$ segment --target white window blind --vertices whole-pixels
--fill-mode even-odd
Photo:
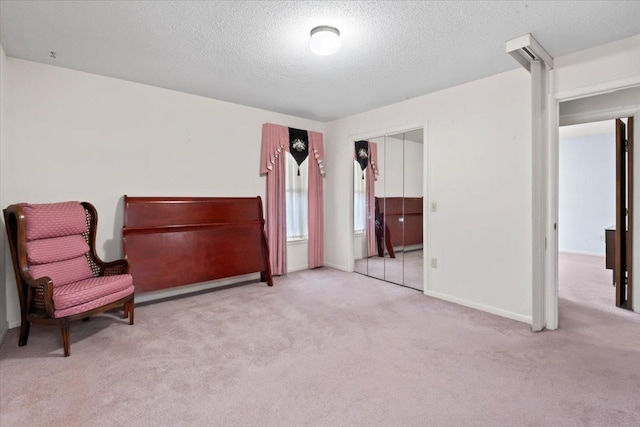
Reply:
[[[289,153],[285,153],[285,178],[286,208],[286,217],[287,239],[288,241],[308,239],[308,169],[309,159],[305,160],[300,167],[300,176],[298,176],[298,166],[294,158]]]

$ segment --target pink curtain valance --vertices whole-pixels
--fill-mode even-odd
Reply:
[[[289,152],[289,138],[288,127],[269,123],[263,124],[261,154],[260,175],[265,175],[271,171],[283,151]],[[309,131],[309,154],[317,164],[320,175],[324,178],[326,174],[324,162],[323,133]],[[377,164],[374,167],[377,180],[378,173]]]
[[[319,174],[324,178],[326,174],[324,166],[324,159],[323,138],[323,134],[316,132],[309,132],[309,150],[310,156],[312,155],[318,166]]]
[[[268,123],[264,123],[262,130],[261,161],[260,164],[260,175],[266,175],[271,171],[281,155],[282,151],[289,151],[289,139],[288,128],[283,126]]]

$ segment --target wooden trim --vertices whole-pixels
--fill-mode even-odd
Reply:
[[[616,119],[616,223],[615,256],[614,280],[616,289],[615,294],[615,304],[619,307],[623,306],[625,302],[625,277],[627,256],[626,251],[627,247],[626,242],[626,229],[627,225],[625,212],[626,206],[626,181],[627,177],[626,170],[625,135],[625,125],[620,119]]]
[[[634,205],[634,136],[634,118],[629,116],[627,123],[627,138],[628,154],[627,152],[628,164],[627,170],[628,176],[628,208],[627,226],[629,239],[627,241],[627,263],[626,308],[633,311],[633,231],[634,223],[633,219]]]

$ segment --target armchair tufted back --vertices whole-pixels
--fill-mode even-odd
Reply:
[[[21,204],[26,222],[26,249],[27,263],[34,279],[45,276],[51,277],[54,287],[61,286],[84,279],[95,277],[88,261],[87,255],[90,250],[87,240],[88,227],[85,209],[79,202],[65,202],[49,204]]]

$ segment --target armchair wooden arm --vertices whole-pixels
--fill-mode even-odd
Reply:
[[[23,282],[26,287],[27,295],[25,299],[26,307],[27,312],[31,312],[36,313],[42,311],[46,314],[47,317],[53,317],[54,313],[53,292],[53,281],[48,277],[41,277],[34,280],[30,273],[27,273],[26,277],[23,277]],[[42,293],[42,298],[37,300],[34,296],[38,293]]]

